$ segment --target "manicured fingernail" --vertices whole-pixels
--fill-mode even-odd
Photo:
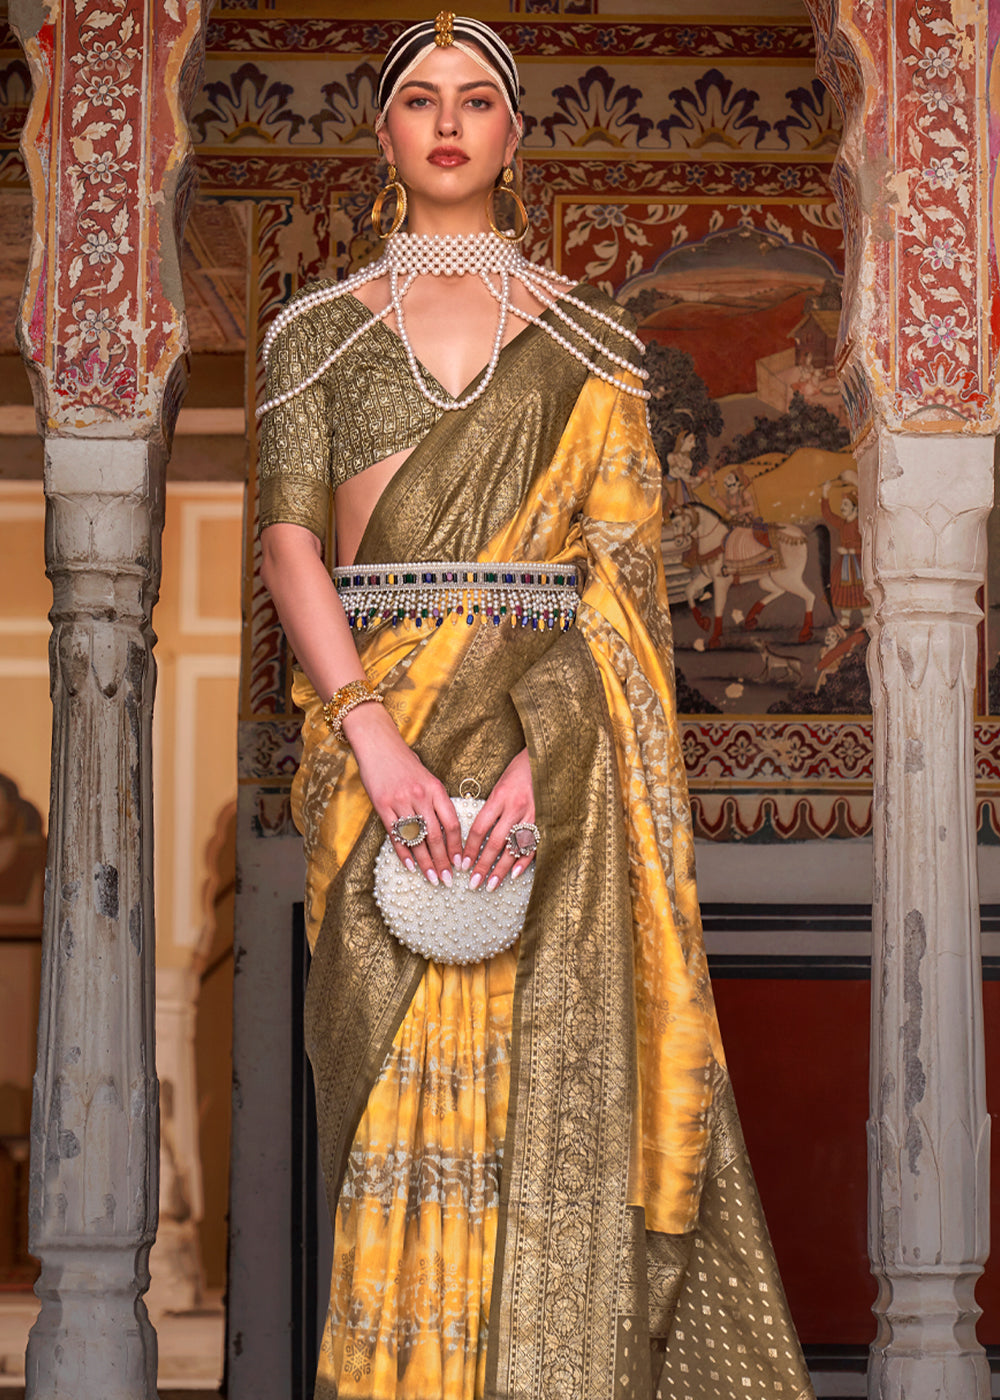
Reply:
[[[461,870],[466,871],[472,866],[472,858],[467,856],[461,860]],[[471,886],[475,889],[475,884]]]
[[[416,869],[415,863],[412,859],[408,858],[405,861],[405,866],[407,870],[411,872]]]
[[[462,869],[462,858],[460,853],[453,856],[453,865],[456,870]]]
[[[487,890],[491,891],[495,890],[499,883],[499,879],[496,875],[492,875],[487,884]]]
[[[452,885],[452,875],[449,869],[445,868],[441,873],[441,880],[445,886],[450,888]]]
[[[521,874],[523,868],[519,866],[515,865],[511,871],[511,879],[517,879]]]
[[[478,887],[482,880],[481,874],[477,871],[470,879],[469,886],[471,890],[475,890]]]
[[[427,871],[426,876],[427,880],[433,885],[436,886],[440,883],[436,872],[432,869]]]

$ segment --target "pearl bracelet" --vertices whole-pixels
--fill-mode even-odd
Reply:
[[[384,696],[365,678],[352,681],[337,690],[322,706],[322,712],[330,728],[332,737],[339,742],[343,743],[347,742],[342,723],[344,716],[359,705],[370,702],[384,704]]]

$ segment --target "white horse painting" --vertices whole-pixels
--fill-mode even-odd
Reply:
[[[707,646],[713,648],[720,646],[727,600],[733,578],[726,565],[725,542],[730,527],[713,509],[696,502],[668,509],[663,522],[663,542],[674,553],[683,552],[689,575],[683,592],[698,625],[710,634]],[[808,549],[807,540],[802,530],[793,525],[771,524],[770,537],[778,552],[776,567],[749,580],[758,584],[765,596],[755,601],[742,625],[748,630],[754,629],[764,608],[786,593],[802,599],[806,611],[797,641],[806,643],[812,637],[815,596],[804,580]],[[697,600],[708,584],[713,588],[714,616],[711,620],[699,609]]]

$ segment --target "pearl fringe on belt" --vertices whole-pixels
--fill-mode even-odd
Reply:
[[[447,617],[471,625],[478,620],[500,625],[504,621],[536,630],[567,629],[573,624],[579,599],[577,570],[572,567],[544,567],[516,562],[395,564],[373,568],[354,566],[332,570],[332,578],[352,628],[359,630],[383,621],[393,625],[409,620],[419,626],[440,627]]]

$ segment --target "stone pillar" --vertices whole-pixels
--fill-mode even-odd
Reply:
[[[986,519],[993,500],[993,440],[891,433],[874,434],[860,455],[865,580],[873,606],[870,653],[876,764],[874,800],[875,894],[873,912],[869,1248],[879,1288],[868,1395],[886,1400],[985,1400],[991,1392],[985,1351],[976,1339],[975,1287],[988,1253],[989,1120],[986,1108],[976,847],[973,730],[980,590],[986,573]]]
[[[156,1226],[158,1139],[154,1041],[151,732],[154,679],[151,616],[158,589],[165,464],[184,379],[185,331],[177,245],[190,189],[186,104],[199,78],[203,15],[200,0],[40,0],[13,0],[10,19],[31,68],[33,88],[21,146],[34,198],[34,227],[28,275],[17,330],[45,443],[46,553],[53,589],[51,669],[53,712],[52,778],[38,1055],[32,1118],[30,1248],[41,1259],[40,1314],[27,1345],[26,1396],[35,1400],[156,1400],[156,1343],[141,1297],[149,1284],[148,1257]]]
[[[91,443],[55,438],[46,442],[47,562],[53,589],[51,660],[54,713],[49,851],[39,1040],[32,1127],[30,1249],[43,1260],[37,1291],[43,1306],[28,1343],[25,1390],[30,1397],[101,1396],[101,1400],[156,1396],[156,1342],[141,1297],[148,1284],[148,1252],[155,1234],[157,1177],[157,1089],[153,1053],[151,726],[154,674],[150,618],[159,572],[159,535],[162,522],[162,463],[142,441]]]
[[[985,1400],[990,1390],[988,1367],[976,1334],[975,1286],[988,1252],[988,1121],[985,1102],[973,747],[978,591],[985,582],[985,521],[992,503],[994,438],[1000,424],[997,384],[999,298],[991,274],[990,184],[1000,149],[986,106],[997,23],[994,7],[957,1],[806,0],[817,35],[817,68],[844,113],[844,138],[833,175],[843,215],[847,258],[838,360],[858,452],[865,579],[873,607],[869,628],[875,751],[871,1089],[869,1132],[869,1247],[879,1290],[868,1394],[881,1400]]]

